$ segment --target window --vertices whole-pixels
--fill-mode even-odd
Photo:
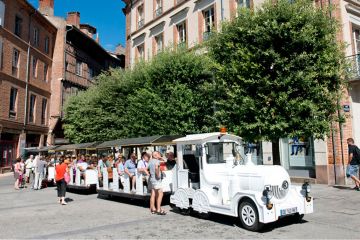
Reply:
[[[228,161],[234,162],[234,160],[241,160],[241,146],[233,142],[226,142],[222,143],[217,142],[213,143],[208,143],[205,145],[206,155],[206,159],[208,164],[218,164],[225,163]]]
[[[45,49],[44,49],[46,53],[49,53],[49,44],[50,42],[49,37],[46,37],[45,40]]]
[[[155,3],[155,16],[157,17],[161,15],[163,11],[162,8],[162,0],[156,0]]]
[[[244,8],[242,7],[249,8],[250,8],[250,0],[237,0],[238,4],[238,8]]]
[[[144,59],[144,44],[140,44],[142,45],[137,46],[138,59]]]
[[[163,49],[163,34],[158,34],[160,35],[155,36],[156,46],[156,52],[158,53],[162,51]]]
[[[44,125],[46,124],[47,103],[47,99],[43,98],[42,101],[42,105],[41,120],[41,124]]]
[[[17,96],[18,90],[15,88],[11,88],[10,93],[10,99],[9,114],[9,118],[14,118],[16,117],[17,107]]]
[[[22,25],[22,19],[18,16],[16,16],[15,19],[15,29],[14,31],[15,35],[19,36],[20,37],[21,37]]]
[[[38,28],[34,28],[33,31],[33,43],[35,46],[39,46],[39,30]]]
[[[43,75],[44,73],[43,78],[44,76],[44,81],[47,82],[48,80],[48,66],[45,62],[44,65],[44,70]]]
[[[177,25],[178,37],[178,45],[182,47],[185,47],[186,45],[187,36],[186,35],[186,23],[184,22],[182,23],[181,23]]]
[[[89,79],[93,79],[94,75],[94,69],[92,67],[88,67],[88,75]]]
[[[32,94],[30,96],[30,101],[29,116],[29,121],[30,123],[34,123],[35,119],[35,110],[36,96]]]
[[[77,60],[76,63],[76,75],[81,76],[82,76],[83,69],[82,68],[82,62]]]
[[[5,8],[5,5],[3,1],[0,1],[0,26],[4,26]]]
[[[19,64],[20,54],[19,50],[15,49],[13,50],[12,67],[12,75],[18,77],[18,72]]]
[[[144,25],[144,12],[143,5],[141,5],[140,7],[139,5],[137,12],[138,10],[138,29],[142,28]]]
[[[36,78],[37,78],[37,69],[38,61],[36,57],[32,57],[32,69],[33,77]]]
[[[203,40],[208,40],[210,36],[212,30],[215,25],[215,21],[214,8],[212,7],[208,9],[204,11],[203,10],[204,22],[204,31]]]

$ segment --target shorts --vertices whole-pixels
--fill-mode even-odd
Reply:
[[[20,174],[18,172],[14,172],[14,178],[17,179],[15,180],[20,179]]]
[[[27,168],[26,171],[25,175],[26,174],[25,176],[27,177],[30,177],[31,172],[32,172],[31,168]]]
[[[162,181],[157,180],[155,181],[150,181],[151,185],[151,189],[160,190],[163,188],[162,185]]]
[[[348,178],[349,177],[353,176],[358,177],[359,165],[348,165],[346,170],[346,174]]]

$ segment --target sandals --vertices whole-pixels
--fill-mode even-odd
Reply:
[[[151,210],[151,214],[156,214],[157,213],[156,208],[155,210]]]
[[[167,214],[164,210],[160,209],[162,210],[159,212],[157,210],[156,214],[159,215],[166,215]]]

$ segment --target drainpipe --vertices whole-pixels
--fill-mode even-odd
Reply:
[[[129,65],[131,68],[132,62],[132,38],[131,40],[132,34],[132,17],[131,10],[133,7],[133,0],[130,0],[130,31],[129,35],[130,41],[129,41],[130,43],[129,50],[130,48],[129,53]]]
[[[66,78],[66,53],[67,37],[67,33],[72,30],[74,29],[73,24],[69,29],[65,29],[67,28],[67,23],[65,27],[64,40],[64,49],[63,66],[64,68],[63,73],[63,77],[61,87],[61,92],[60,90],[61,96],[61,103],[60,116],[62,119],[63,115],[63,107],[64,103],[63,86],[63,82]]]
[[[27,59],[26,71],[26,75],[25,98],[24,114],[23,129],[23,133],[25,133],[26,129],[28,114],[28,103],[29,87],[30,69],[30,65],[31,61],[30,57],[31,43],[31,22],[32,16],[36,14],[36,9],[35,11],[29,14],[28,34]]]
[[[37,12],[35,11],[29,15],[28,34],[28,41],[27,56],[26,75],[26,79],[25,98],[25,102],[24,113],[24,117],[23,130],[25,131],[26,126],[27,122],[28,102],[28,89],[30,74],[29,75],[30,69],[30,65],[31,61],[30,58],[31,40],[31,22],[32,16]]]
[[[224,9],[223,4],[224,6],[223,0],[221,0],[221,21],[225,20],[224,19]]]

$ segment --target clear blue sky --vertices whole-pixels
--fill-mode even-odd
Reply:
[[[80,12],[81,23],[86,23],[91,25],[97,28],[99,35],[101,44],[105,49],[110,50],[114,50],[115,46],[120,43],[125,47],[125,30],[126,26],[125,21],[125,17],[122,11],[124,4],[121,0],[103,0],[99,1],[95,0],[55,0],[55,16],[66,17],[67,12],[76,11]],[[38,8],[38,0],[27,0],[36,8]]]

